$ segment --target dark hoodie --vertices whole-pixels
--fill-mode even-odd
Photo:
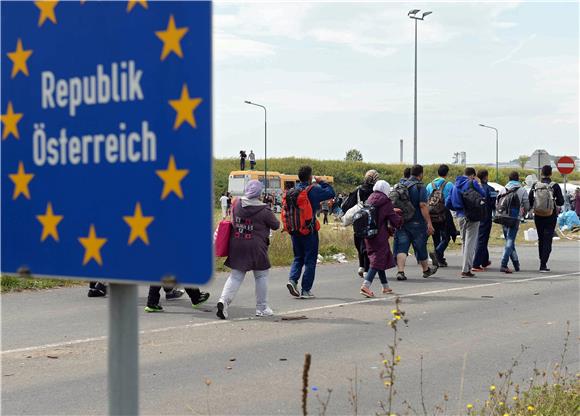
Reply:
[[[348,197],[344,202],[341,207],[342,211],[345,213],[351,208],[355,206],[358,202],[359,196],[362,203],[366,202],[369,197],[373,192],[373,188],[374,184],[364,183],[358,187],[352,192],[350,193]]]
[[[371,194],[365,203],[374,206],[377,210],[377,224],[379,228],[379,232],[374,238],[365,240],[368,255],[370,262],[370,267],[379,270],[386,270],[395,267],[395,261],[390,248],[389,241],[389,234],[388,225],[394,228],[399,228],[403,221],[401,216],[394,211],[392,202],[388,196],[381,192],[376,191]]]
[[[476,191],[484,197],[486,196],[484,191],[476,180],[472,180],[465,176],[461,175],[456,178],[455,187],[451,191],[446,201],[446,207],[451,210],[455,211],[458,217],[465,217],[462,193],[468,190],[472,182]]]
[[[277,230],[281,224],[266,204],[242,206],[242,199],[235,202],[232,215],[233,229],[230,237],[229,256],[224,264],[231,269],[247,272],[253,270],[268,270],[271,266],[268,255],[269,235],[271,230]]]

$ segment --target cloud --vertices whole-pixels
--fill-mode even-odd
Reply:
[[[536,38],[536,34],[532,34],[527,38],[519,42],[519,43],[516,47],[509,51],[507,55],[495,61],[491,64],[492,67],[504,62],[511,60],[520,50],[522,50],[527,43],[534,40]]]
[[[223,33],[219,33],[215,35],[214,44],[214,55],[217,60],[220,61],[237,58],[256,58],[274,55],[275,53],[274,47],[270,44],[263,42],[246,39],[236,36]]]

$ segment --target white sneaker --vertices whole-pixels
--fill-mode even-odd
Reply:
[[[217,304],[217,309],[218,309],[216,314],[218,318],[224,320],[228,318],[228,309],[227,302],[220,300]]]
[[[273,316],[274,314],[273,310],[271,308],[267,307],[263,310],[256,310],[256,316],[259,317],[266,317]]]
[[[359,267],[358,271],[358,275],[362,278],[364,274],[365,271],[363,267]]]

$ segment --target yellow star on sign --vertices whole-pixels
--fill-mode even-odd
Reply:
[[[127,9],[127,11],[128,13],[132,11],[136,4],[140,4],[144,9],[147,9],[148,7],[147,0],[128,0]]]
[[[55,241],[59,241],[59,237],[57,227],[64,217],[61,215],[54,215],[52,204],[48,202],[45,214],[36,216],[37,220],[42,224],[43,228],[41,237],[41,241],[44,241],[48,236],[52,236]]]
[[[15,186],[13,194],[13,200],[15,200],[18,196],[22,194],[28,199],[30,199],[30,194],[28,186],[30,181],[34,178],[34,174],[28,173],[25,172],[23,163],[24,162],[20,161],[18,167],[18,172],[15,174],[9,174],[9,178],[11,179]]]
[[[100,250],[107,241],[107,238],[97,238],[95,228],[93,224],[91,224],[88,236],[78,238],[79,241],[84,248],[85,248],[85,252],[83,260],[83,265],[85,265],[92,259],[98,264],[102,267],[102,260]]]
[[[1,115],[0,114],[0,119],[4,126],[2,136],[2,140],[6,139],[10,133],[17,139],[19,139],[19,133],[17,125],[20,120],[24,115],[21,113],[14,113],[13,107],[11,102],[9,100],[7,107],[6,113]]]
[[[24,73],[28,77],[29,73],[27,65],[27,61],[33,52],[32,50],[23,50],[22,40],[18,37],[17,43],[16,50],[12,52],[8,52],[7,55],[13,63],[11,78],[13,78],[20,72]]]
[[[147,228],[153,221],[155,217],[149,216],[143,216],[141,205],[138,201],[137,203],[134,212],[133,216],[123,216],[124,221],[128,224],[131,229],[128,244],[131,245],[139,237],[144,243],[148,245],[149,241],[147,232]]]
[[[182,88],[181,97],[178,99],[173,100],[169,100],[169,105],[177,112],[176,117],[174,125],[174,130],[179,128],[185,120],[189,124],[194,128],[196,128],[196,121],[194,115],[194,110],[201,104],[202,100],[201,98],[190,98],[187,85],[185,83]]]
[[[41,27],[47,19],[51,21],[55,24],[57,23],[55,12],[55,8],[59,1],[57,0],[42,0],[33,2],[40,11],[39,21],[38,22],[38,26]]]
[[[181,40],[189,30],[187,27],[177,28],[175,25],[175,21],[173,15],[171,15],[169,20],[168,25],[165,31],[156,31],[155,33],[158,38],[163,42],[163,47],[161,57],[162,62],[172,51],[181,58],[183,58],[183,54],[180,42]]]
[[[168,166],[166,170],[157,170],[156,173],[162,180],[164,183],[161,199],[165,199],[171,192],[175,193],[180,199],[183,199],[183,193],[181,187],[181,182],[184,178],[190,171],[186,169],[177,169],[176,167],[175,160],[173,155],[171,155],[169,161]]]

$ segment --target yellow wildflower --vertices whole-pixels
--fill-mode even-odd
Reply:
[[[490,387],[490,391],[493,392],[496,390],[496,386],[495,385],[491,385]]]
[[[518,400],[518,396],[513,396],[512,400],[513,398],[513,401],[517,401]]]
[[[397,354],[395,361],[396,363],[397,361],[397,363],[401,361],[401,357],[398,355]]]
[[[502,416],[510,416],[509,413],[504,413],[504,415]]]
[[[384,381],[384,385],[386,386],[390,386],[391,384],[391,382],[387,380],[388,381]]]
[[[401,316],[399,315],[395,315],[395,319],[398,320],[402,319],[401,318]]]
[[[504,406],[504,402],[501,402],[500,400],[499,405],[500,406]]]
[[[468,404],[466,405],[468,406],[466,406],[468,410],[469,410],[473,409],[473,405],[470,403]]]
[[[391,309],[391,313],[394,315],[398,314],[398,310],[397,309],[393,309],[392,311]]]
[[[535,410],[535,407],[531,405],[530,404],[527,408],[527,410],[531,412]]]
[[[383,364],[386,365],[388,365],[389,361],[385,359],[384,361],[383,359]]]

